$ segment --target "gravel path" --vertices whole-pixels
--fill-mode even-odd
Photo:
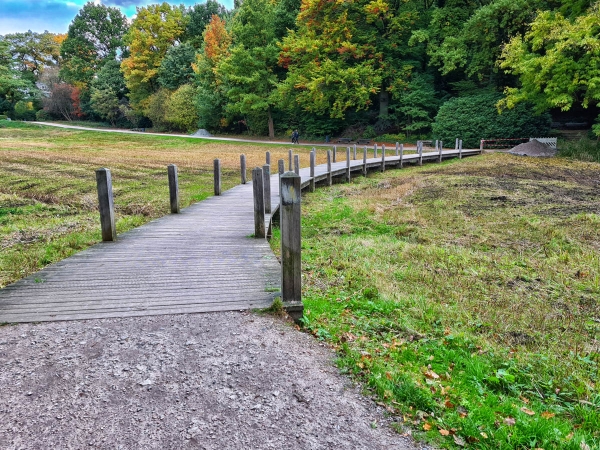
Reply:
[[[345,449],[415,449],[424,447],[390,429],[383,410],[364,397],[332,364],[333,353],[308,335],[297,331],[280,319],[239,312],[180,315],[16,325],[0,327],[0,449],[110,448],[115,449]]]

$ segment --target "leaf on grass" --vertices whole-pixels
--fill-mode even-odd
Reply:
[[[463,418],[467,417],[468,413],[468,411],[462,406],[458,406],[457,409],[456,409],[459,415],[459,417]]]
[[[504,423],[509,426],[514,426],[516,424],[516,420],[514,418],[510,417],[506,417],[504,420]]]
[[[432,370],[428,370],[424,372],[424,374],[427,378],[432,379],[438,379],[440,378],[439,375]]]
[[[431,430],[432,426],[430,423],[425,423],[423,424],[423,428],[426,432],[427,431]]]
[[[541,417],[545,419],[549,419],[555,416],[555,413],[550,412],[546,411],[542,413],[541,412]]]
[[[520,410],[524,413],[531,416],[535,415],[535,412],[532,410],[525,407],[522,407]]]
[[[453,437],[455,444],[459,446],[464,447],[466,444],[465,440],[461,437],[457,435],[454,435]]]
[[[451,409],[452,409],[456,406],[448,399],[446,399],[444,404],[446,408]]]
[[[480,435],[485,439],[489,438],[488,437],[487,433],[484,432],[480,432]]]
[[[526,398],[522,396],[519,396],[519,397],[525,404],[529,404],[529,400]]]
[[[591,448],[584,442],[586,441],[581,441],[580,444],[580,449],[583,450],[591,450]]]
[[[450,431],[449,430],[441,429],[440,428],[439,432],[442,436],[446,436],[450,435]]]

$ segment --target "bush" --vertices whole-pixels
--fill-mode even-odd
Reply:
[[[397,142],[401,143],[402,142],[406,140],[406,135],[402,133],[397,133],[399,134],[385,134],[377,138],[378,141],[395,144]]]
[[[9,117],[5,115],[0,115],[0,120],[5,120]]]
[[[166,117],[167,106],[171,95],[170,91],[161,87],[159,90],[150,96],[147,100],[146,108],[144,109],[144,113],[152,122],[153,127],[158,131],[168,130],[170,125]]]
[[[176,90],[171,96],[168,102],[165,114],[165,119],[175,128],[179,130],[188,132],[195,131],[198,127],[199,116],[196,106],[196,91],[193,86],[189,84],[185,84]]]
[[[16,103],[14,107],[15,118],[18,120],[35,120],[36,116],[32,101],[27,101],[21,100]]]
[[[596,140],[594,140],[583,138],[578,141],[563,141],[559,142],[559,150],[558,152],[559,156],[564,157],[593,162],[600,162],[600,143]]]
[[[454,142],[456,138],[462,139],[464,148],[478,148],[480,139],[523,138],[538,136],[544,136],[549,134],[551,121],[550,115],[546,113],[539,115],[534,114],[532,106],[525,103],[518,104],[514,109],[505,110],[499,115],[496,106],[497,102],[503,97],[498,93],[487,93],[476,95],[451,99],[442,105],[439,110],[432,127],[434,138],[447,142]]]
[[[41,109],[36,112],[35,117],[37,121],[45,121],[51,119],[51,116],[49,112],[43,109]]]

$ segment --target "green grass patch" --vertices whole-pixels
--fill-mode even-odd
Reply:
[[[337,185],[303,197],[303,264],[304,328],[336,348],[340,368],[363,382],[369,391],[414,429],[419,436],[444,448],[522,449],[569,449],[600,448],[599,334],[600,328],[600,194],[597,182],[598,165],[557,159],[537,160],[495,154],[377,174],[348,185]]]

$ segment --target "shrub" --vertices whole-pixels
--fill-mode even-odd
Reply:
[[[35,110],[33,106],[33,101],[27,101],[21,100],[16,103],[14,107],[15,118],[18,120],[35,120]]]
[[[402,133],[397,133],[399,134],[385,134],[377,138],[378,140],[383,142],[395,144],[397,142],[401,143],[402,142],[406,140],[406,135]]]
[[[596,140],[592,140],[587,138],[583,138],[578,141],[565,141],[559,143],[559,150],[558,152],[559,156],[593,162],[600,162],[600,143]]]
[[[0,115],[0,120],[6,120],[8,116],[4,115]]]
[[[165,115],[165,119],[177,129],[188,132],[195,131],[198,127],[199,116],[196,106],[196,101],[195,97],[196,91],[193,86],[189,84],[185,84],[177,89],[171,96],[167,104]]]
[[[154,128],[160,131],[169,129],[169,123],[166,118],[167,105],[171,95],[170,91],[164,88],[161,88],[147,99],[146,108],[144,109],[144,113],[152,122]]]
[[[36,112],[35,117],[37,121],[43,121],[51,119],[51,114],[50,116],[49,112],[44,109],[41,109]]]
[[[539,115],[534,114],[531,104],[522,103],[499,114],[495,104],[502,98],[501,94],[493,92],[470,96],[455,98],[448,101],[441,106],[432,126],[434,138],[447,142],[453,142],[457,138],[463,139],[463,147],[478,148],[480,139],[521,138],[549,135],[551,120],[550,115],[546,113]]]

